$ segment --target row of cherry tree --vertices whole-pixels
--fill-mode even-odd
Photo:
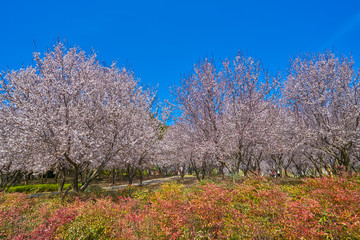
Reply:
[[[332,51],[323,53],[304,55],[292,60],[286,76],[271,77],[262,67],[260,62],[239,54],[235,59],[223,61],[221,68],[216,68],[214,63],[206,59],[195,67],[193,73],[185,78],[172,91],[181,114],[174,125],[169,128],[166,136],[168,145],[167,152],[174,154],[173,158],[181,161],[183,170],[187,166],[196,172],[198,179],[215,168],[220,172],[226,170],[232,174],[237,174],[240,170],[245,174],[251,172],[270,173],[289,176],[336,174],[342,171],[359,171],[360,159],[360,89],[359,76],[350,57],[337,57]]]
[[[36,66],[8,72],[3,75],[0,92],[0,190],[8,186],[20,175],[45,172],[50,169],[57,171],[62,187],[66,175],[72,175],[72,186],[75,191],[83,191],[103,170],[124,169],[131,183],[136,172],[142,173],[142,169],[156,167],[178,169],[182,175],[186,172],[195,172],[199,180],[215,169],[220,173],[229,172],[236,175],[240,170],[245,174],[252,172],[274,172],[288,175],[327,174],[357,170],[360,162],[360,139],[359,78],[352,59],[348,57],[340,58],[329,52],[299,57],[291,62],[287,75],[273,77],[265,71],[257,60],[241,55],[232,60],[224,60],[218,69],[213,62],[206,59],[194,67],[194,71],[183,79],[172,90],[174,101],[173,107],[177,108],[174,122],[168,128],[165,124],[168,111],[159,108],[155,101],[156,92],[142,86],[126,68],[118,69],[114,64],[110,67],[103,67],[96,59],[96,55],[89,56],[78,48],[67,49],[60,42],[42,58],[36,52],[35,57]],[[77,182],[82,179],[81,188]]]

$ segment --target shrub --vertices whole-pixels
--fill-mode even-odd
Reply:
[[[306,179],[303,184],[289,185],[277,184],[255,175],[238,184],[208,182],[187,188],[182,184],[168,183],[154,191],[138,188],[131,188],[105,198],[102,193],[94,197],[76,198],[72,201],[62,202],[57,199],[29,199],[26,194],[17,193],[0,195],[0,239],[168,239],[360,239],[360,187],[359,176],[347,176]]]

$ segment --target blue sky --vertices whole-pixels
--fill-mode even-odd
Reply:
[[[352,54],[356,62],[360,62],[360,1],[350,0],[333,1],[317,0],[287,0],[281,1],[277,0],[201,1],[169,1],[106,1],[65,1],[35,1],[8,1],[2,0],[1,4],[0,19],[1,26],[0,49],[0,70],[15,69],[32,64],[32,54],[35,49],[33,41],[37,44],[37,51],[42,52],[53,45],[58,37],[78,46],[89,53],[94,48],[100,60],[109,64],[114,60],[121,66],[130,67],[145,85],[158,86],[158,94],[160,99],[170,98],[168,88],[178,82],[184,74],[191,72],[193,65],[205,57],[214,57],[217,62],[221,59],[234,57],[239,50],[262,61],[265,68],[274,73],[280,70],[286,71],[288,60],[304,52],[316,52],[330,49],[347,54]]]

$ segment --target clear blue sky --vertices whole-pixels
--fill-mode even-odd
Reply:
[[[1,35],[0,40],[0,70],[17,69],[32,63],[32,54],[35,50],[33,40],[37,43],[37,51],[42,52],[54,44],[57,38],[65,39],[72,45],[76,44],[86,51],[95,50],[101,60],[110,65],[113,60],[117,61],[119,66],[125,65],[135,71],[136,76],[141,78],[143,83],[153,86],[159,84],[158,93],[160,99],[170,98],[168,88],[178,81],[183,74],[190,72],[194,64],[204,57],[213,57],[217,60],[234,57],[239,50],[260,59],[268,70],[274,72],[287,69],[288,59],[304,52],[314,52],[331,49],[347,54],[351,53],[356,62],[360,63],[360,0],[326,0],[280,0],[198,1],[170,1],[131,1],[80,1],[76,0],[70,1],[42,1],[30,0],[18,1],[2,0],[0,6]]]

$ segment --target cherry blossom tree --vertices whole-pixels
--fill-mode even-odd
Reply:
[[[223,62],[224,70],[222,70],[222,80],[225,84],[224,94],[225,96],[224,107],[225,105],[222,124],[222,135],[221,139],[223,142],[221,145],[225,154],[224,163],[232,174],[236,174],[240,169],[246,174],[250,171],[261,171],[260,167],[266,145],[268,141],[266,137],[271,125],[271,114],[270,110],[277,93],[277,81],[269,76],[262,67],[260,62],[252,58],[242,55],[238,55],[233,61],[228,60]]]
[[[358,141],[360,116],[359,102],[360,98],[359,91],[360,84],[358,74],[354,68],[354,63],[352,57],[338,57],[332,52],[322,53],[302,56],[292,60],[284,90],[284,95],[288,104],[307,128],[303,133],[304,144],[312,148],[311,153],[307,155],[315,162],[321,163],[322,162],[332,166],[334,173],[338,167],[343,167],[347,172],[351,169],[354,159]]]
[[[1,125],[6,125],[7,129],[1,133],[6,142],[5,155],[12,158],[20,154],[18,158],[33,163],[25,168],[29,171],[42,172],[51,168],[64,169],[68,168],[71,172],[73,177],[73,187],[75,191],[84,190],[89,184],[109,162],[116,160],[128,144],[127,140],[138,141],[136,139],[129,137],[131,124],[144,117],[144,112],[149,115],[151,103],[154,97],[153,93],[140,87],[134,78],[133,73],[123,68],[119,70],[114,64],[110,67],[102,67],[96,59],[96,55],[87,56],[86,53],[77,48],[66,49],[63,44],[59,43],[42,58],[37,52],[35,56],[36,66],[9,72],[5,76],[2,82],[0,101],[2,110],[7,113],[0,118]],[[86,180],[81,188],[78,187],[79,173],[87,173]]]
[[[176,121],[181,125],[186,137],[192,142],[192,146],[197,156],[192,155],[192,151],[187,151],[188,157],[192,162],[192,166],[196,172],[200,168],[204,176],[207,166],[212,165],[219,156],[218,146],[220,134],[218,126],[223,110],[223,101],[224,99],[222,82],[213,62],[207,59],[195,66],[192,74],[182,79],[179,85],[174,87],[172,91],[177,107],[181,111],[181,116]],[[199,164],[195,159],[200,160]]]
[[[217,70],[212,61],[206,59],[194,68],[193,74],[183,79],[173,92],[178,107],[182,115],[177,121],[183,125],[183,132],[189,132],[188,136],[194,144],[193,149],[196,149],[196,153],[202,155],[202,170],[207,165],[225,166],[233,175],[241,169],[246,173],[250,170],[259,170],[263,152],[266,141],[263,137],[267,127],[267,117],[271,102],[275,98],[277,85],[262,68],[260,62],[239,54],[233,61],[223,60],[223,68]]]

